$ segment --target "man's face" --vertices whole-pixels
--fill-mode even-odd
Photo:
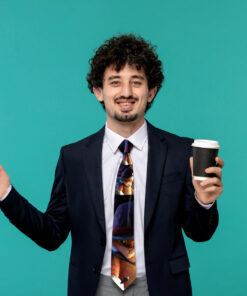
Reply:
[[[118,73],[113,66],[106,68],[103,78],[103,85],[102,89],[100,88],[94,89],[94,93],[99,101],[104,103],[107,115],[107,119],[111,121],[112,123],[117,121],[120,122],[131,122],[140,120],[144,118],[147,102],[151,102],[153,99],[157,90],[155,88],[151,90],[148,89],[148,83],[147,78],[143,69],[137,70],[135,65],[126,64]]]

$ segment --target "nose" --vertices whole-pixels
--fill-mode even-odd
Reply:
[[[130,84],[129,83],[125,83],[127,84],[124,84],[121,90],[121,96],[127,97],[132,96],[132,89]]]

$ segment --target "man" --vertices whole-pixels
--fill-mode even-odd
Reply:
[[[22,197],[10,183],[9,177],[1,166],[0,171],[0,208],[13,224],[43,248],[54,251],[63,243],[71,230],[72,244],[69,272],[68,296],[95,295],[140,295],[144,296],[175,295],[192,295],[189,273],[189,262],[182,233],[182,227],[187,236],[196,241],[204,241],[210,239],[218,225],[218,215],[216,201],[222,192],[223,185],[221,180],[223,163],[222,158],[216,157],[218,165],[207,169],[206,173],[213,173],[217,176],[201,182],[193,180],[191,149],[192,139],[177,136],[156,128],[144,119],[145,113],[150,107],[162,84],[163,78],[160,62],[153,46],[141,38],[130,34],[111,38],[98,49],[90,62],[91,68],[87,78],[90,89],[95,95],[106,111],[107,120],[106,125],[98,132],[78,142],[62,147],[56,170],[54,183],[49,204],[45,213],[41,213]]]

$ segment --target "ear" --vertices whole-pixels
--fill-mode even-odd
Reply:
[[[99,102],[103,102],[103,100],[102,89],[99,87],[93,87],[93,92],[96,97],[97,98]]]
[[[152,102],[152,101],[154,98],[157,92],[157,86],[155,86],[155,87],[149,90],[148,101],[148,102]]]

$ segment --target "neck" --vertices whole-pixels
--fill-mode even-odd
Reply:
[[[144,116],[141,120],[134,122],[113,122],[107,118],[107,127],[114,132],[125,138],[127,138],[129,137],[137,131],[143,124],[145,120]]]

